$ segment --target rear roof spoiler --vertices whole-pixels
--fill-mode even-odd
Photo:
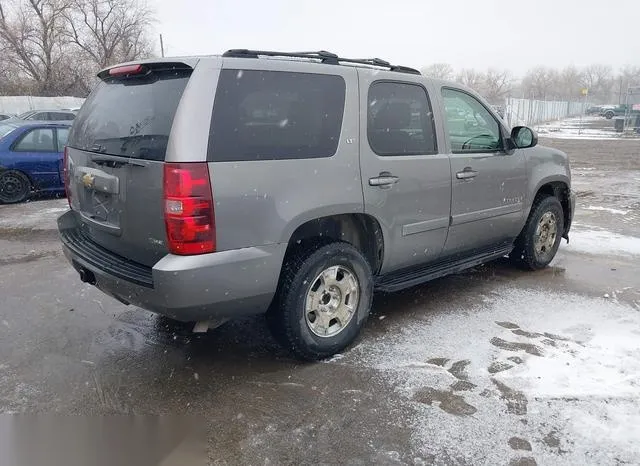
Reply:
[[[154,70],[191,70],[195,67],[199,60],[198,58],[190,58],[175,58],[164,60],[153,59],[122,63],[102,69],[97,75],[97,77],[103,80],[111,76],[110,71],[119,68],[125,68],[140,66],[147,72]]]

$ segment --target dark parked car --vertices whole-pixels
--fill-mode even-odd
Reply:
[[[0,113],[0,121],[3,121],[8,119],[13,118],[13,115],[5,113]]]
[[[0,203],[17,203],[26,200],[32,192],[53,192],[63,194],[64,190],[62,174],[63,156],[64,147],[68,137],[70,125],[66,123],[47,123],[40,122],[28,123],[11,120],[0,124]]]
[[[640,114],[640,111],[629,108],[626,104],[622,104],[612,107],[604,108],[600,114],[607,119],[611,119],[615,116],[624,116],[628,113],[634,115]]]
[[[16,117],[21,120],[32,121],[70,121],[74,120],[76,115],[73,111],[61,110],[33,110],[21,114]]]
[[[603,106],[599,105],[595,106],[591,106],[586,109],[585,112],[586,115],[600,115],[603,109]]]

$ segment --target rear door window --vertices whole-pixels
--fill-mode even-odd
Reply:
[[[382,156],[391,156],[437,154],[437,149],[433,113],[426,91],[422,86],[414,84],[394,82],[376,82],[370,88],[368,95],[368,122],[367,131],[370,146],[375,153]]]
[[[17,152],[55,152],[54,141],[54,136],[53,129],[49,128],[39,128],[27,131],[14,146],[13,150]]]
[[[164,160],[175,113],[189,78],[191,70],[172,70],[155,70],[143,76],[123,79],[105,78],[89,96],[76,117],[69,138],[69,146],[77,149],[118,156],[158,161]]]
[[[221,72],[213,110],[208,153],[208,161],[276,160],[281,159],[301,159],[331,157],[336,153],[340,137],[344,109],[346,86],[343,77],[336,75],[267,71],[226,69]]]

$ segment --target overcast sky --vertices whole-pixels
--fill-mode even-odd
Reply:
[[[157,11],[157,31],[163,33],[167,55],[217,54],[231,48],[247,48],[290,51],[327,50],[346,57],[379,57],[398,64],[420,68],[433,62],[448,62],[458,69],[465,67],[482,68],[493,67],[508,68],[518,75],[524,74],[528,68],[541,64],[556,67],[602,63],[618,67],[628,64],[640,66],[640,0],[539,0],[535,1],[503,0],[329,0],[316,1],[297,0],[147,0]]]

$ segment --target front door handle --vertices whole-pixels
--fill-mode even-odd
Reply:
[[[456,178],[459,179],[464,180],[471,179],[477,176],[478,172],[473,170],[469,167],[466,167],[463,171],[459,172],[456,173]]]
[[[388,172],[381,172],[378,177],[374,177],[369,179],[369,186],[389,187],[399,181],[399,178],[395,176]]]

